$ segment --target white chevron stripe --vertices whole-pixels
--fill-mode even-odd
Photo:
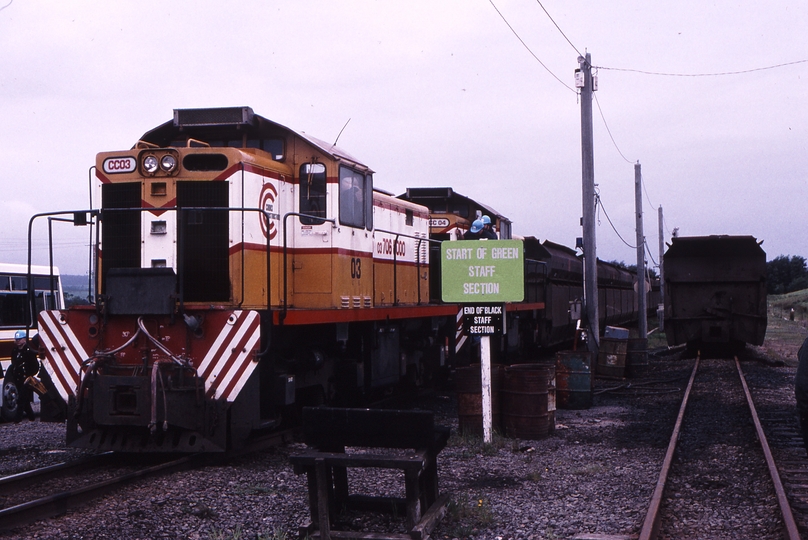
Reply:
[[[246,333],[250,326],[246,321],[238,332],[234,332],[232,327],[226,325],[219,337],[226,333],[227,340],[224,344],[223,354],[214,361],[213,370],[205,383],[206,394],[212,388],[214,388],[216,398],[221,397],[221,393],[231,379],[235,371],[241,363],[244,353],[236,352],[232,350],[235,345]],[[235,356],[236,360],[231,366],[229,372],[221,373],[221,370],[225,369],[227,362]]]
[[[260,331],[256,331],[251,337],[244,348],[244,352],[239,353],[236,361],[224,378],[217,381],[215,393],[215,398],[219,399],[223,397],[228,401],[234,401],[237,396],[256,367],[258,363],[252,361],[252,354],[259,341],[260,335]],[[248,364],[233,387],[227,395],[222,394],[237,373],[239,369],[245,362]]]
[[[225,324],[225,326],[219,334],[200,364],[197,368],[197,372],[201,374],[205,371],[212,362],[214,362],[215,351],[219,350],[224,341],[228,338],[230,332],[234,325]],[[232,315],[238,320],[244,312],[240,310],[232,311]],[[248,312],[252,314],[256,312]]]
[[[251,360],[252,353],[260,339],[260,326],[255,324],[259,314],[254,311],[236,311],[232,312],[238,321],[241,317],[246,317],[238,331],[234,330],[237,324],[226,324],[216,339],[213,345],[197,370],[201,374],[210,366],[212,371],[205,381],[206,394],[212,390],[216,399],[224,398],[228,401],[233,401],[241,390],[257,364]],[[225,395],[225,390],[241,368],[246,364],[244,371],[233,388]],[[252,332],[242,350],[234,351],[232,350],[244,337],[250,331]],[[224,353],[217,357],[214,356],[219,349]],[[228,362],[235,357],[234,362],[227,368]]]
[[[41,330],[39,334],[42,341],[48,352],[43,364],[62,398],[67,401],[69,396],[73,395],[80,379],[81,363],[89,356],[69,325],[60,323],[60,311],[45,311],[40,314]],[[76,353],[72,351],[71,346],[75,349]],[[61,379],[67,380],[66,385]],[[58,376],[57,372],[63,376]]]

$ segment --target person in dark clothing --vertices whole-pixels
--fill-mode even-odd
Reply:
[[[16,386],[19,398],[19,405],[24,413],[30,420],[34,420],[35,416],[32,408],[33,394],[33,390],[29,385],[25,384],[25,380],[29,377],[37,374],[40,367],[37,352],[28,342],[25,330],[20,330],[15,333],[15,344],[11,353],[11,364],[9,371]]]
[[[808,451],[808,338],[806,338],[798,352],[798,366],[795,381],[795,394],[799,419],[800,427],[806,451]]]
[[[465,233],[463,237],[464,240],[477,240],[482,238],[483,224],[482,220],[475,220],[472,224],[471,228],[467,231]]]
[[[498,239],[497,233],[494,231],[493,226],[491,219],[488,215],[483,215],[481,219],[483,224],[483,228],[480,234],[480,238],[491,239]]]

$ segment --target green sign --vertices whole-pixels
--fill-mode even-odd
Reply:
[[[465,240],[463,241],[443,241],[441,246],[442,301],[447,302],[474,303],[516,302],[524,300],[524,275],[523,242],[519,240]]]

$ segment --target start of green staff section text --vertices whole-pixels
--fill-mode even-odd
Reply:
[[[524,267],[523,244],[522,240],[466,240],[462,241],[449,241],[441,243],[441,272],[442,298],[443,302],[464,303],[516,302],[524,300]]]

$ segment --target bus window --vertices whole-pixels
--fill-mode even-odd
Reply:
[[[26,312],[27,294],[21,293],[5,293],[0,296],[0,326],[7,327],[26,327]]]

